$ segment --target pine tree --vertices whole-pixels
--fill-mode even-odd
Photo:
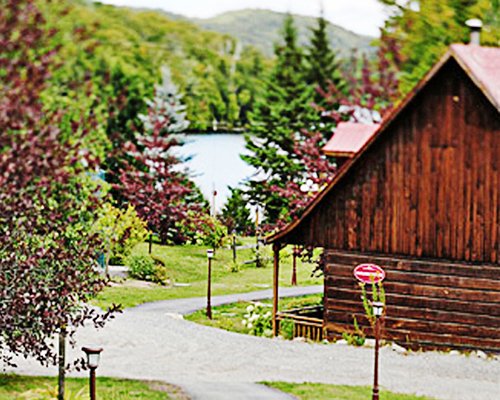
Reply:
[[[250,210],[247,206],[247,201],[242,190],[238,188],[229,187],[231,195],[227,200],[221,212],[221,220],[230,232],[234,230],[240,234],[252,234],[253,232],[254,225],[251,219],[251,215]]]
[[[182,96],[179,94],[177,86],[173,83],[169,67],[162,67],[162,83],[155,86],[155,99],[145,101],[150,111],[147,115],[138,115],[143,124],[146,131],[153,131],[158,123],[162,125],[162,129],[159,133],[160,135],[165,134],[185,131],[189,125],[189,121],[186,118],[185,105],[182,104]]]
[[[324,18],[322,9],[320,17],[317,20],[317,27],[311,29],[312,34],[309,45],[307,48],[306,59],[307,63],[306,82],[316,88],[314,100],[318,104],[324,104],[324,98],[317,89],[326,90],[331,83],[341,92],[345,85],[339,69],[339,65],[336,54],[331,47],[328,39],[327,26],[327,22]]]
[[[255,110],[250,116],[251,124],[246,139],[246,147],[250,154],[242,156],[245,161],[256,169],[257,173],[254,179],[250,180],[246,191],[251,201],[264,207],[268,224],[274,224],[282,215],[286,215],[289,200],[278,195],[272,188],[276,186],[283,187],[303,171],[299,157],[294,153],[295,143],[299,141],[303,129],[309,130],[317,124],[319,119],[318,114],[311,106],[313,99],[313,87],[307,85],[304,79],[304,58],[302,50],[297,43],[297,33],[292,16],[288,15],[284,22],[283,33],[283,44],[275,47],[276,63],[268,79],[262,101],[257,104]]]

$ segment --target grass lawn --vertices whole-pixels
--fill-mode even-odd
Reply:
[[[324,399],[333,400],[364,400],[371,399],[372,387],[350,386],[335,385],[311,383],[304,383],[300,384],[280,382],[264,382],[265,385],[272,387],[287,393],[291,394],[301,400],[320,400]],[[384,390],[380,390],[380,400],[432,400],[432,398],[420,396],[394,393]]]
[[[188,320],[210,326],[238,333],[249,334],[249,329],[242,324],[247,306],[251,304],[250,302],[239,302],[220,306],[212,308],[213,319],[211,320],[206,317],[205,310],[200,310],[184,317]],[[279,309],[282,310],[290,309],[312,305],[322,304],[322,294],[312,295],[290,298],[281,299],[279,303]],[[290,324],[290,333],[286,328],[282,322],[281,334],[288,338],[291,334],[291,330],[292,326]],[[264,300],[260,302],[269,306],[269,310],[271,310],[272,304],[270,300]]]
[[[187,398],[177,387],[163,383],[97,377],[96,391],[97,399],[104,400],[126,400],[130,399],[139,400],[186,400]],[[57,377],[39,377],[23,376],[8,374],[0,374],[0,400],[54,400],[57,396]],[[66,396],[67,400],[81,400],[88,399],[88,378],[66,378]]]
[[[140,285],[136,282],[127,281],[107,288],[92,302],[96,305],[106,309],[111,303],[121,303],[124,308],[131,307],[147,302],[172,299],[202,296],[206,295],[207,267],[206,246],[187,245],[183,246],[162,246],[155,244],[153,248],[153,254],[162,260],[169,272],[169,276],[175,284],[185,284],[189,286],[177,286],[169,287],[157,285]],[[232,250],[226,248],[218,249],[212,263],[212,295],[219,295],[248,292],[272,287],[272,276],[273,272],[270,247],[265,247],[265,254],[269,259],[264,267],[256,268],[254,264],[243,265],[243,261],[254,259],[253,249],[238,250],[237,259],[240,269],[236,272],[232,272]],[[281,251],[280,270],[280,286],[290,286],[292,267],[291,247]],[[314,267],[312,264],[302,263],[299,259],[297,263],[299,285],[307,285],[322,284],[323,278],[312,278],[311,273]],[[148,243],[143,243],[134,248],[134,254],[148,254]]]

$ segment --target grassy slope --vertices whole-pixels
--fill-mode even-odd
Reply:
[[[153,254],[162,260],[169,271],[169,275],[175,283],[188,283],[190,286],[178,287],[170,287],[154,285],[147,287],[135,287],[128,284],[114,286],[105,289],[93,303],[105,309],[112,303],[120,303],[125,307],[132,307],[146,302],[182,298],[202,296],[206,295],[207,268],[206,247],[189,245],[183,246],[164,246],[154,245]],[[273,270],[271,260],[262,268],[256,268],[254,264],[242,265],[239,272],[231,272],[232,254],[231,249],[219,249],[213,261],[212,276],[212,295],[219,295],[255,291],[272,287],[272,276]],[[292,263],[289,249],[281,251],[282,256],[280,274],[280,286],[290,286]],[[311,278],[311,272],[314,266],[298,261],[298,284],[305,285],[322,284],[322,278]],[[238,262],[253,259],[252,249],[238,250]],[[148,247],[145,243],[138,245],[134,251],[137,254],[147,254]],[[271,257],[270,249],[266,248],[267,257]]]
[[[107,378],[97,378],[97,397],[101,400],[127,400],[131,399],[140,400],[163,400],[183,398],[180,394],[179,389],[170,385],[151,382],[147,382]],[[51,393],[56,390],[57,378],[53,377],[36,377],[12,375],[4,375],[0,374],[0,400],[30,399],[37,400],[45,400],[52,399]],[[66,393],[69,400],[86,398],[88,391],[88,378],[66,378]],[[22,394],[28,391],[33,391],[30,396]],[[154,390],[155,387],[160,390]]]
[[[193,19],[191,20],[206,29],[212,30],[218,32],[228,34],[241,40],[243,44],[251,45],[261,50],[268,56],[273,56],[273,46],[279,39],[279,33],[282,28],[284,18],[286,14],[265,10],[246,9],[244,10],[227,12],[209,19]],[[354,33],[338,26],[329,23],[327,29],[331,45],[343,55],[348,57],[350,49],[356,48],[362,51],[366,51],[369,47],[372,38]],[[310,32],[309,28],[317,24],[315,18],[296,15],[293,16],[299,33],[299,44],[304,45],[309,42]]]
[[[310,383],[305,383],[299,384],[280,382],[265,382],[266,385],[273,387],[277,389],[291,394],[302,400],[319,400],[323,399],[334,400],[365,400],[371,398],[371,387],[349,386],[333,385]],[[383,400],[430,400],[430,398],[415,395],[399,394],[381,390],[380,397]]]

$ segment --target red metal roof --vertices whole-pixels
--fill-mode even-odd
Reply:
[[[325,154],[340,157],[347,157],[352,158],[365,144],[373,135],[381,125],[377,124],[365,124],[353,122],[340,122],[335,130],[332,137],[322,149]]]
[[[476,85],[480,88],[493,104],[500,110],[500,48],[488,47],[484,47],[477,45],[452,44],[450,48],[451,54],[474,81]]]

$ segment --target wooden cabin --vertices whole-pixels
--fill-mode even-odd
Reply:
[[[500,48],[488,48],[477,45],[452,45],[449,51],[379,127],[356,155],[341,168],[331,182],[306,209],[301,218],[267,239],[274,244],[274,329],[277,334],[279,314],[277,307],[278,290],[279,250],[286,244],[322,247],[325,255],[323,332],[329,340],[352,330],[354,316],[370,335],[360,298],[361,291],[352,274],[355,265],[369,262],[382,266],[387,274],[384,284],[386,295],[386,314],[384,318],[384,337],[410,347],[480,349],[497,352],[500,348]]]

